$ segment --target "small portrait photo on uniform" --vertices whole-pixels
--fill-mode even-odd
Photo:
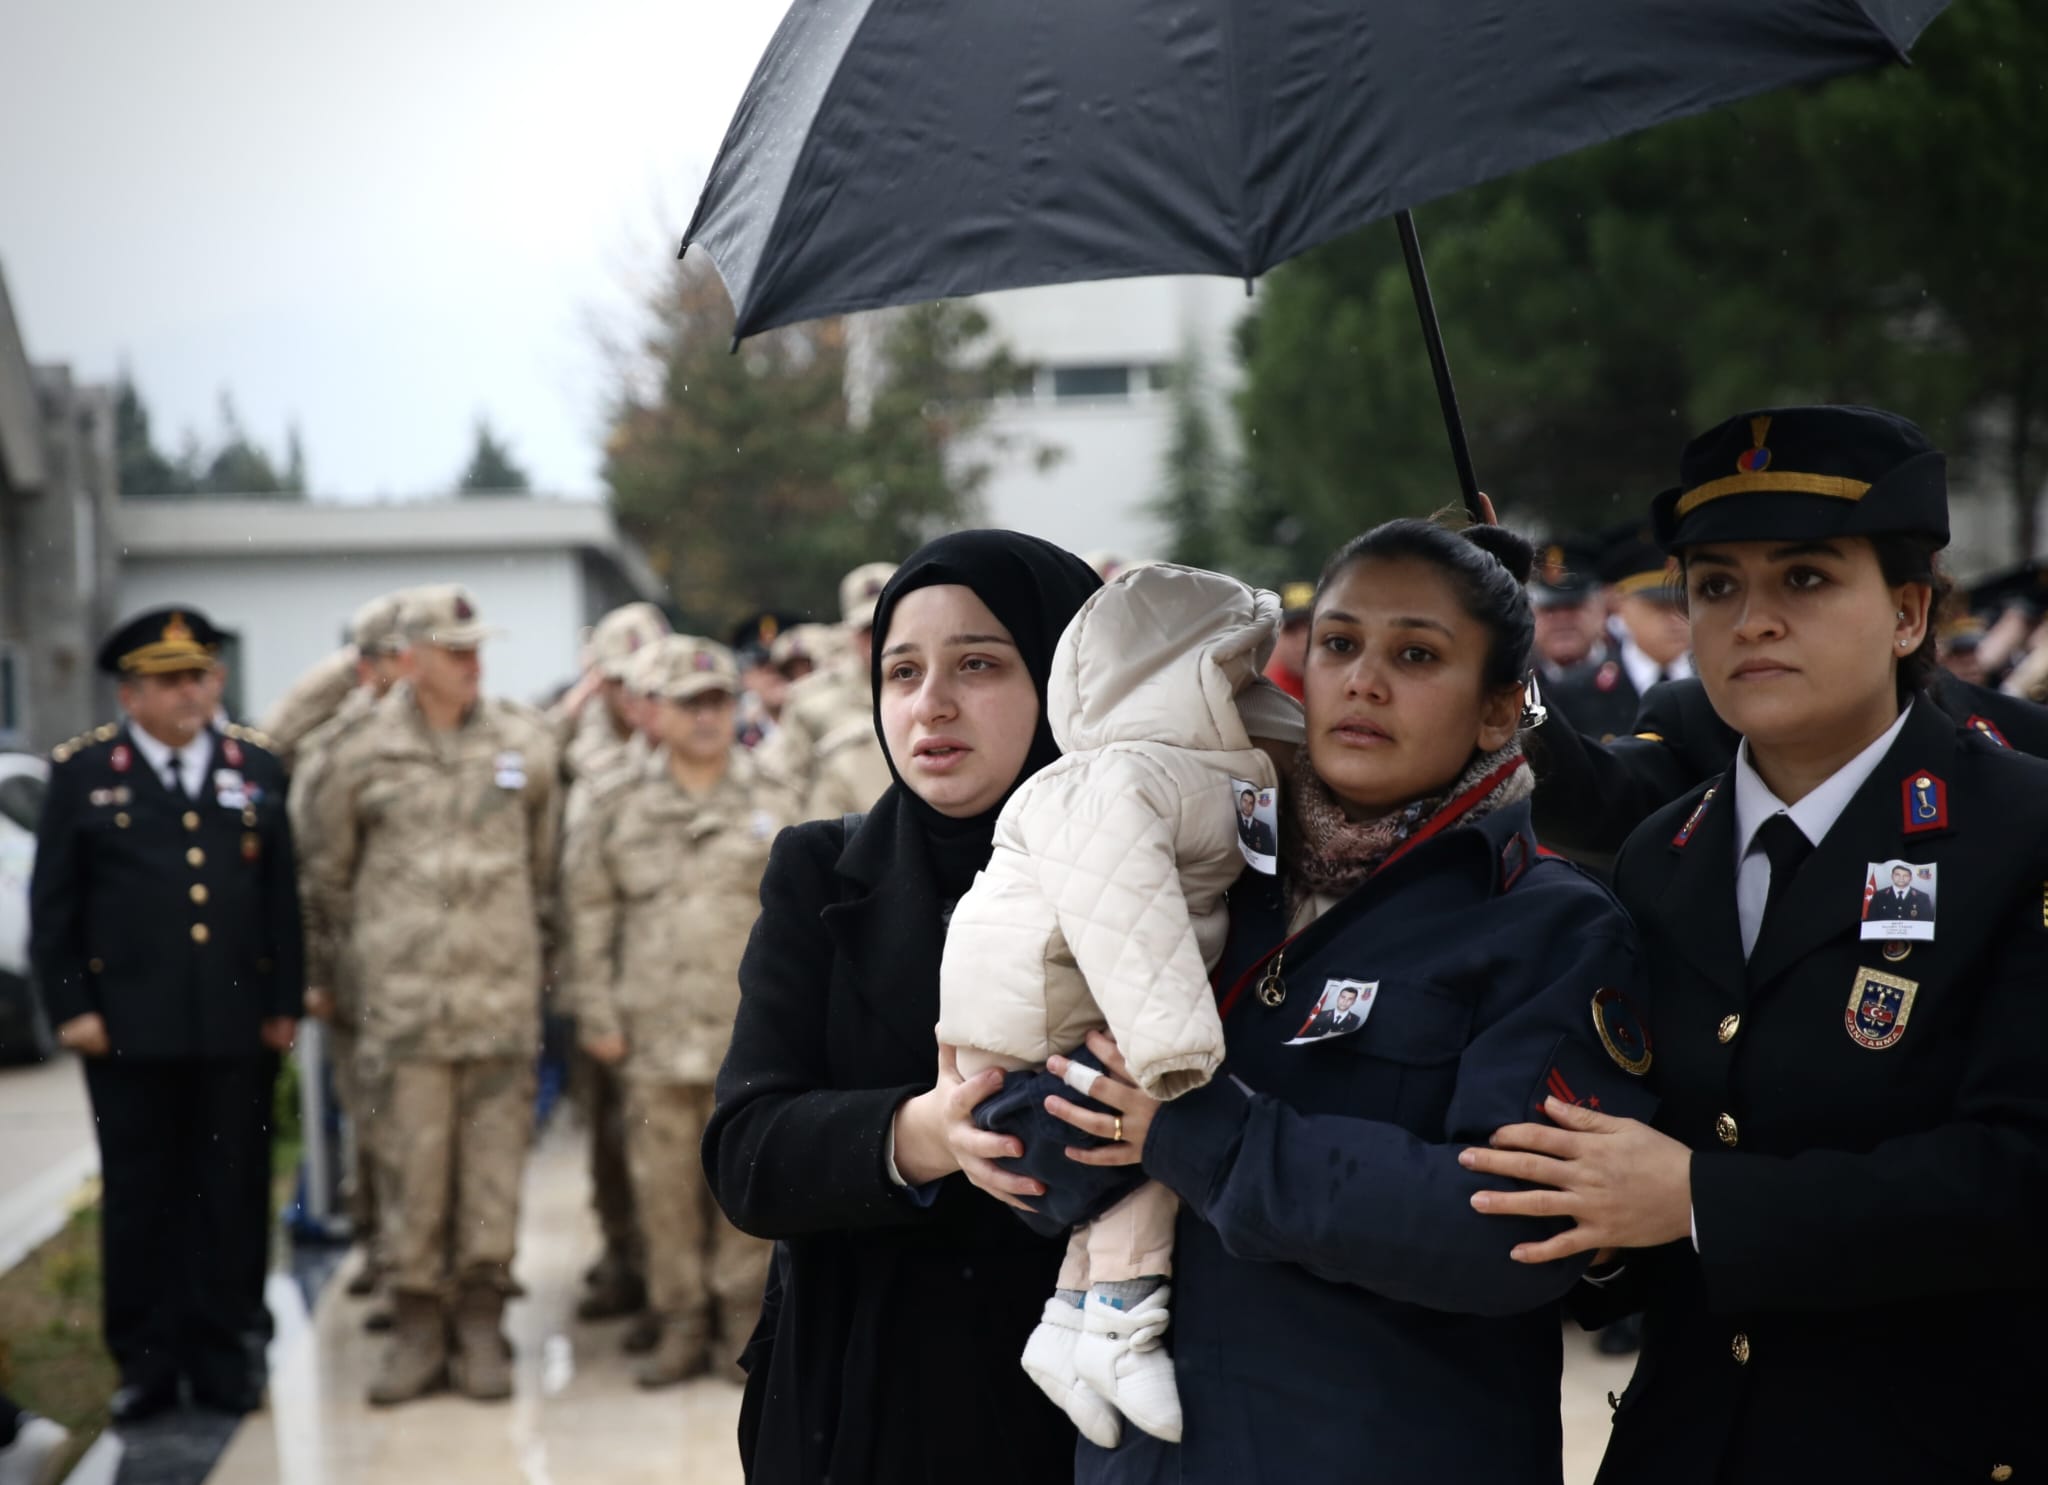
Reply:
[[[1259,872],[1269,875],[1277,874],[1277,847],[1278,827],[1276,790],[1233,778],[1231,782],[1240,851],[1248,863]]]
[[[1864,940],[1908,940],[1931,941],[1935,938],[1937,891],[1937,866],[1895,860],[1869,864],[1863,891],[1863,919],[1860,936]]]
[[[1330,979],[1297,1034],[1285,1045],[1298,1046],[1352,1034],[1363,1028],[1375,1001],[1379,983],[1348,979]]]

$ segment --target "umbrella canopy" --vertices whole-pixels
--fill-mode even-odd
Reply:
[[[743,98],[684,240],[711,255],[734,302],[740,337],[806,318],[1014,287],[1155,274],[1253,276],[1332,237],[1407,208],[1582,147],[1787,84],[1899,59],[1948,0],[1024,0],[795,0]],[[1729,203],[1729,210],[1768,214],[1771,182],[1758,180],[1755,199]]]

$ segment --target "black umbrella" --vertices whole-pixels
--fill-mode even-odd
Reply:
[[[1254,276],[1322,242],[1390,214],[1397,216],[1468,508],[1476,489],[1409,208],[1551,157],[1777,87],[1899,59],[1948,0],[795,0],[744,95],[684,240],[710,254],[733,297],[739,337],[802,319],[1007,288],[1154,274]]]

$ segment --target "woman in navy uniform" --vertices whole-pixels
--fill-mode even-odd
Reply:
[[[1615,881],[1643,936],[1650,977],[1651,1085],[1662,1101],[1654,1127],[1568,1108],[1551,1111],[1566,1130],[1519,1123],[1466,1157],[1474,1168],[1540,1186],[1480,1196],[1477,1204],[1514,1221],[1568,1216],[1567,1234],[1516,1250],[1528,1262],[1625,1249],[1585,1306],[1591,1316],[1647,1305],[1644,1357],[1618,1407],[1601,1485],[1848,1480],[1862,1485],[2039,1479],[2048,1467],[2040,1335],[2048,1320],[2038,1248],[2048,1213],[2048,1051],[2038,1010],[2048,962],[2048,767],[1958,723],[1920,695],[1934,668],[1935,553],[1948,540],[1944,460],[1906,420],[1866,408],[1793,408],[1735,418],[1692,442],[1682,459],[1683,487],[1656,503],[1658,539],[1684,562],[1697,661],[1716,711],[1745,738],[1730,770],[1646,821],[1621,850]],[[1899,860],[1936,870],[1931,942],[1863,937],[1863,902],[1873,864]]]
[[[1105,1114],[1053,1095],[1045,1107],[1093,1139],[1068,1155],[1090,1166],[1136,1165],[1180,1194],[1172,1343],[1186,1423],[1178,1446],[1127,1429],[1114,1452],[1081,1445],[1076,1478],[1101,1485],[1292,1485],[1303,1480],[1553,1485],[1560,1479],[1560,1302],[1586,1260],[1517,1265],[1468,1200],[1482,1183],[1458,1166],[1458,1149],[1511,1119],[1536,1115],[1549,1092],[1609,1108],[1648,1110],[1639,1075],[1635,936],[1607,889],[1568,863],[1539,855],[1529,827],[1530,776],[1518,743],[1534,627],[1524,586],[1533,553],[1521,539],[1490,525],[1460,535],[1420,520],[1379,527],[1335,555],[1317,588],[1306,678],[1307,744],[1283,785],[1280,875],[1247,874],[1231,893],[1232,938],[1217,976],[1229,1052],[1211,1085],[1161,1105],[1135,1089],[1108,1037],[1091,1037],[1088,1049],[1123,1080],[1094,1085]],[[1376,987],[1354,1030],[1290,1047],[1333,980]],[[970,1156],[969,1178],[1009,1200],[1033,1201],[1043,1185]],[[1535,1218],[1521,1228],[1532,1243],[1559,1230]]]

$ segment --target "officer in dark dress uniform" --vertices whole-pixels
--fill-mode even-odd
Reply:
[[[1604,614],[1604,599],[1598,571],[1600,549],[1594,538],[1565,535],[1544,550],[1528,587],[1536,614],[1540,681],[1543,702],[1568,725],[1595,738],[1608,738],[1629,731],[1640,699],[1616,653],[1617,647],[1599,617]],[[1563,641],[1592,627],[1595,631],[1583,654],[1562,665],[1548,658],[1555,650],[1554,634]]]
[[[1740,417],[1693,441],[1683,460],[1684,487],[1656,504],[1659,540],[1693,563],[1696,641],[1716,625],[1710,685],[1732,713],[1776,730],[1711,782],[1651,815],[1620,852],[1615,884],[1644,940],[1658,1137],[1627,1121],[1582,1118],[1577,1136],[1505,1128],[1468,1162],[1563,1192],[1578,1242],[1633,1250],[1581,1291],[1585,1319],[1647,1306],[1644,1356],[1618,1407],[1599,1485],[1759,1485],[1823,1479],[1881,1485],[2041,1479],[2048,1470],[2040,1235],[2048,1221],[2048,1046],[2038,1014],[2048,955],[2048,766],[1955,719],[1916,689],[1933,652],[1924,578],[1885,567],[1884,586],[1900,593],[1895,690],[1866,697],[1897,716],[1853,757],[1781,801],[1771,783],[1830,722],[1807,693],[1827,690],[1826,706],[1860,708],[1854,674],[1892,635],[1866,610],[1806,595],[1863,581],[1839,555],[1862,546],[1928,556],[1948,540],[1944,460],[1909,422],[1865,408],[1796,408]],[[1937,871],[1931,942],[1863,937],[1863,903],[1872,864],[1904,860]],[[1668,1191],[1673,1140],[1685,1175],[1675,1212],[1644,1217],[1644,1190]],[[1649,1246],[1621,1234],[1661,1220],[1685,1235]],[[1849,681],[1811,673],[1820,655],[1854,658]],[[1503,1215],[1527,1214],[1538,1195],[1493,1197]]]
[[[220,636],[202,614],[190,608],[147,612],[125,623],[101,648],[100,668],[118,677],[127,718],[55,749],[31,884],[32,960],[48,1014],[64,1042],[82,1053],[102,1157],[104,1336],[123,1378],[112,1407],[116,1422],[134,1421],[176,1403],[181,1377],[201,1405],[237,1413],[259,1406],[269,1207],[271,1107],[279,1054],[290,1047],[303,991],[301,928],[281,766],[248,729],[212,726],[210,684]]]

